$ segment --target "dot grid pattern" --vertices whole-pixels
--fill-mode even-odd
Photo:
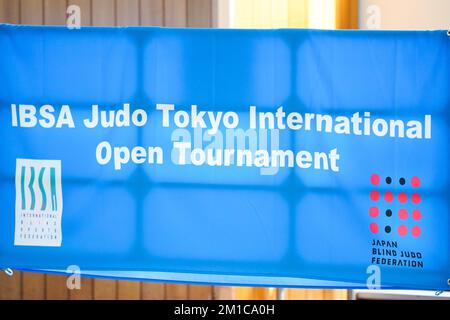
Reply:
[[[404,205],[411,201],[415,206],[419,206],[422,200],[421,196],[419,192],[414,191],[409,194],[406,191],[399,191],[396,197],[394,191],[389,190],[382,192],[376,188],[387,188],[399,186],[401,190],[402,187],[408,186],[406,178],[401,177],[396,180],[389,176],[383,179],[375,173],[369,178],[373,188],[369,195],[372,205],[369,209],[369,214],[373,221],[369,224],[369,229],[371,233],[376,234],[383,232],[388,235],[395,230],[399,236],[404,237],[409,235],[417,238],[421,236],[422,232],[421,228],[418,224],[422,217],[422,213],[420,208],[416,208],[409,212],[405,208],[401,207],[395,216],[391,206],[397,201],[400,205]],[[380,207],[379,203],[383,201],[388,207],[384,213],[391,222],[381,227],[375,220],[380,216]],[[421,181],[419,177],[415,176],[408,181],[413,190],[417,190],[420,187]],[[409,230],[405,223],[410,219],[414,220],[414,225]]]

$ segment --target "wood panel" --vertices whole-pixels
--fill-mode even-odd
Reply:
[[[118,286],[117,288],[118,292],[117,294],[117,298],[121,300],[137,300],[141,299],[141,283],[137,281],[131,281],[119,280],[121,281],[117,281]]]
[[[47,276],[46,274],[46,299],[49,300],[66,300],[69,298],[69,294],[66,281],[67,281],[67,277],[66,276],[58,275],[53,275],[48,274]]]
[[[212,23],[212,4],[210,0],[187,0],[187,26],[195,28],[207,28],[211,27]]]
[[[20,0],[0,0],[0,22],[5,23],[19,23],[20,19]]]
[[[41,300],[46,298],[46,275],[37,273],[23,272],[22,275],[22,298],[26,300]]]
[[[188,285],[176,284],[166,284],[166,299],[173,300],[177,300],[188,299]]]
[[[22,298],[21,291],[21,287],[22,281],[21,276],[21,272],[14,271],[14,274],[11,276],[7,275],[4,271],[0,269],[0,300],[17,300]]]
[[[139,8],[140,8],[138,0],[116,0],[116,6],[117,4],[116,10],[117,20],[116,25],[121,26],[136,26],[140,25],[140,21]]]
[[[36,25],[40,25],[44,24],[44,15],[43,0],[20,0],[20,23],[23,24]]]
[[[81,277],[80,281],[81,286],[79,289],[75,289],[69,290],[69,296],[70,300],[90,300],[94,298],[94,292],[93,279],[84,277]]]
[[[92,7],[92,25],[97,26],[114,26],[116,23],[116,14],[115,1],[107,0],[91,0],[92,2],[91,9]]]
[[[103,279],[95,279],[94,282],[94,299],[97,300],[113,300],[117,299],[117,281],[115,280]]]
[[[142,26],[164,26],[164,0],[140,0],[140,21]]]
[[[334,289],[336,290],[324,290],[323,297],[324,300],[347,300],[348,298],[348,290],[338,290]]]
[[[167,286],[163,283],[159,283],[143,282],[142,285],[142,297],[140,298],[147,300],[164,300],[166,297],[165,291]]]
[[[227,286],[229,287],[221,286],[214,286],[213,289],[213,296],[214,300],[232,300],[236,298],[235,296],[236,290],[234,287]]]
[[[189,285],[188,290],[188,295],[189,299],[198,300],[212,300],[214,296],[213,293],[213,288],[212,286],[202,285]]]
[[[186,0],[165,0],[164,5],[164,25],[168,27],[187,27],[187,4]]]
[[[47,25],[66,25],[66,20],[67,0],[44,0],[44,7],[43,11],[44,19],[44,23]]]

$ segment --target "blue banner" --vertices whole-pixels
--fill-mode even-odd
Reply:
[[[92,276],[203,283],[311,287],[350,287],[450,289],[450,143],[450,38],[445,31],[419,32],[286,30],[211,30],[134,27],[124,28],[88,27],[73,30],[63,27],[51,27],[0,25],[0,268],[69,273],[69,266],[78,266],[83,275]]]

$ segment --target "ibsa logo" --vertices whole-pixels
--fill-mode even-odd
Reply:
[[[62,238],[61,225],[61,221],[63,209],[63,203],[61,179],[61,160],[16,159],[16,175],[15,184],[16,188],[15,221],[15,233],[14,244],[28,246],[61,246]]]

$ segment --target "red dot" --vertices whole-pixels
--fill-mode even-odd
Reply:
[[[400,236],[404,236],[406,235],[408,230],[406,226],[404,225],[402,225],[398,227],[398,232]]]
[[[378,185],[380,182],[380,178],[378,174],[374,174],[370,177],[372,178],[370,179],[372,184],[374,185]]]
[[[419,187],[421,182],[419,178],[416,176],[411,179],[411,184],[414,188],[418,188]]]
[[[378,207],[374,206],[370,208],[369,213],[371,217],[375,218],[379,215],[379,211]]]
[[[372,201],[378,201],[380,197],[380,195],[378,191],[377,190],[373,190],[370,194],[370,197]]]
[[[379,228],[377,224],[375,223],[371,223],[370,226],[370,231],[375,234],[379,232]]]
[[[414,237],[419,237],[421,234],[421,228],[418,226],[414,226],[413,228],[412,226],[411,232]]]
[[[408,218],[408,214],[407,210],[402,208],[402,209],[399,210],[398,214],[400,219],[402,220],[406,220]]]
[[[422,218],[421,211],[417,209],[416,209],[414,210],[413,210],[412,214],[412,218],[417,221],[421,219]]]
[[[394,197],[392,192],[388,191],[384,194],[384,198],[386,202],[392,202]]]
[[[401,203],[406,203],[408,198],[406,193],[405,192],[401,192],[400,194],[399,192],[398,199],[400,202]]]
[[[421,202],[421,198],[420,194],[416,193],[415,192],[412,196],[412,202],[415,204],[419,204]]]

